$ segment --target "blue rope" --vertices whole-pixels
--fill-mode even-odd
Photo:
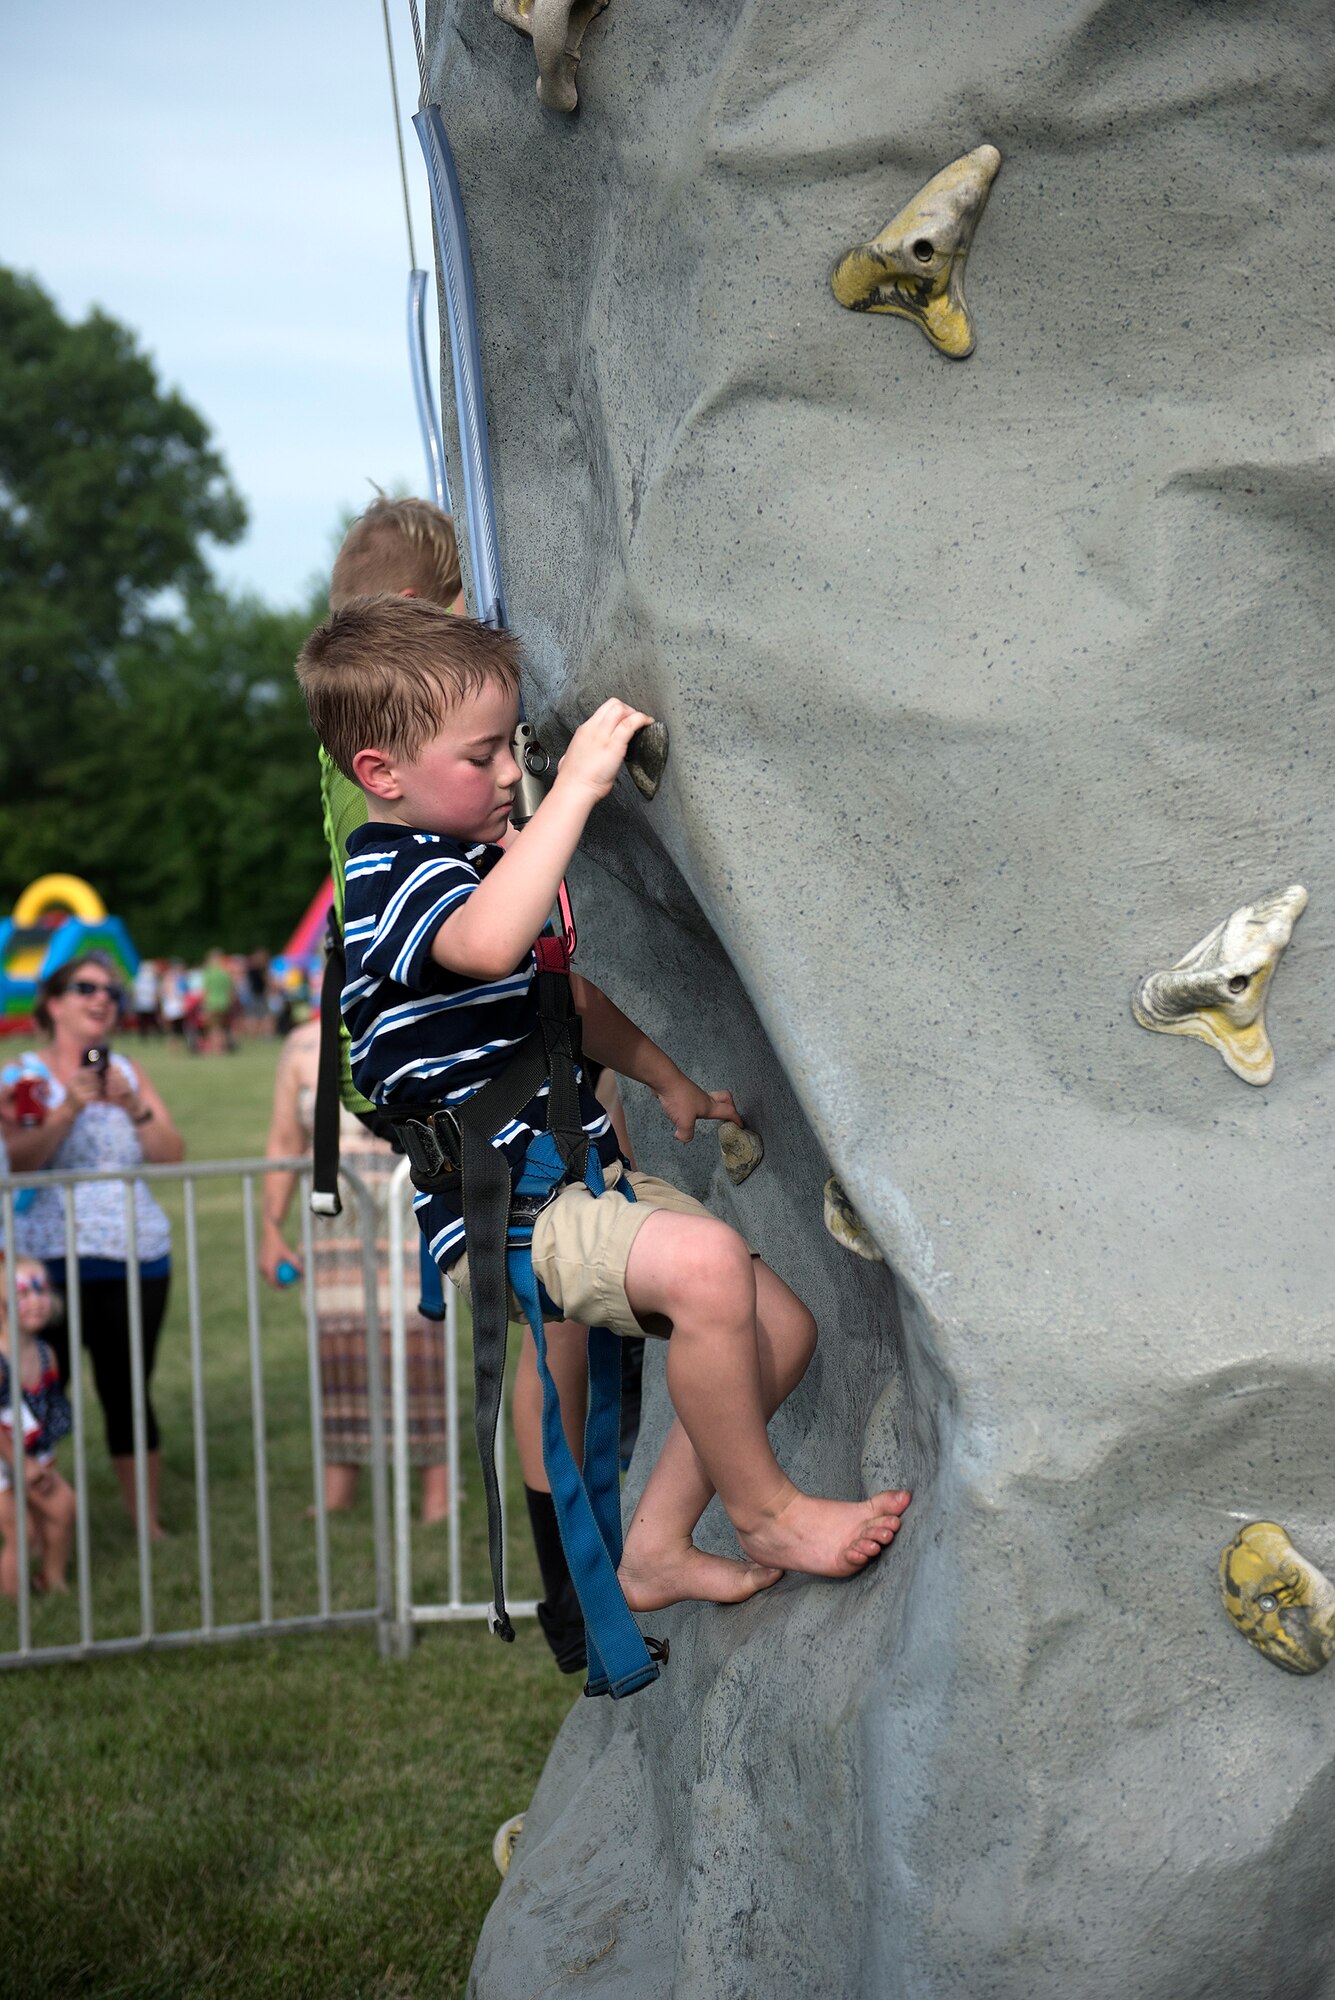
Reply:
[[[419,1315],[434,1322],[443,1322],[446,1317],[443,1275],[431,1254],[425,1235],[419,1238]]]
[[[622,1548],[619,1469],[620,1357],[617,1337],[606,1329],[589,1329],[589,1402],[582,1478],[565,1439],[557,1388],[548,1363],[542,1300],[531,1257],[531,1229],[510,1230],[507,1257],[509,1278],[533,1334],[543,1395],[543,1455],[564,1551],[585,1619],[589,1672],[585,1694],[624,1697],[657,1680],[659,1670],[627,1605],[616,1574]],[[544,1194],[565,1179],[565,1167],[549,1132],[536,1135],[515,1188],[517,1194]],[[586,1182],[596,1196],[604,1191],[601,1164],[591,1148]],[[619,1190],[631,1201],[635,1196],[623,1180]]]

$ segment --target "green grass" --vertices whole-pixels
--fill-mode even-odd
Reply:
[[[409,1661],[381,1662],[371,1628],[33,1668],[0,1676],[0,1995],[384,1997],[460,1994],[481,1922],[498,1882],[489,1854],[493,1827],[526,1804],[553,1736],[579,1684],[559,1677],[531,1620],[509,1648],[475,1626],[430,1627]],[[197,1192],[215,1624],[259,1616],[244,1254],[237,1182],[203,1183]],[[311,1615],[317,1608],[305,1329],[299,1299],[265,1290],[260,1304],[275,1615]],[[177,1257],[172,1306],[161,1339],[153,1392],[163,1436],[163,1518],[172,1538],[153,1551],[155,1629],[186,1630],[199,1624],[198,1549],[180,1199],[172,1206]],[[185,1133],[191,1159],[253,1156],[262,1152],[276,1047],[250,1042],[235,1057],[196,1059],[151,1043],[146,1060]],[[136,1544],[110,1478],[91,1381],[86,1401],[94,1630],[99,1639],[139,1631]],[[333,1608],[362,1609],[375,1601],[370,1500],[365,1481],[357,1510],[329,1522]],[[471,1403],[461,1396],[464,1599],[489,1596],[480,1485],[471,1447]],[[414,1528],[414,1598],[427,1603],[447,1594],[446,1530]],[[509,1456],[514,1598],[538,1594],[513,1451]],[[32,1601],[34,1647],[78,1640],[77,1598]],[[17,1618],[0,1606],[0,1653],[16,1645]]]

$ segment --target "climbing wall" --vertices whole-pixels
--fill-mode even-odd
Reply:
[[[763,1167],[733,1190],[709,1133],[681,1150],[644,1093],[627,1093],[641,1161],[713,1200],[816,1309],[822,1349],[773,1433],[793,1477],[837,1496],[901,1481],[916,1495],[895,1550],[856,1583],[785,1582],[745,1607],[664,1613],[671,1665],[637,1698],[577,1704],[555,1748],[474,1966],[478,2000],[547,1992],[783,2000],[1171,2000],[1333,1995],[1335,1680],[1280,1670],[1232,1627],[1219,1595],[1219,1553],[1248,1520],[1276,1521],[1317,1569],[1335,1571],[1331,1020],[1335,1013],[1332,679],[1333,44],[1321,9],[1291,4],[811,4],[610,0],[566,71],[478,0],[428,12],[429,76],[456,151],[472,234],[509,610],[528,647],[535,719],[556,745],[610,692],[668,720],[673,758],[652,805],[624,782],[596,815],[575,880],[582,964],[703,1083],[730,1086],[767,1143]],[[821,1188],[834,1173],[885,1261],[854,1257],[824,1229]],[[669,1417],[655,1352],[633,1492]],[[1260,1578],[1257,1618],[1310,1615]],[[989,185],[930,183],[969,154]],[[715,1509],[701,1540],[735,1548]]]

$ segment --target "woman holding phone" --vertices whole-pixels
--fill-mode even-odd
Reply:
[[[91,952],[58,969],[43,982],[35,1015],[49,1036],[44,1050],[19,1057],[20,1085],[0,1114],[11,1171],[133,1168],[144,1162],[175,1162],[183,1157],[184,1145],[165,1105],[140,1065],[110,1047],[125,996],[114,961],[101,952]],[[55,1285],[67,1294],[78,1283],[83,1343],[90,1353],[110,1454],[128,1513],[136,1518],[129,1321],[129,1246],[123,1185],[109,1180],[75,1190],[77,1273],[66,1268],[65,1190],[40,1190],[16,1223],[17,1250],[45,1261]],[[167,1218],[142,1181],[134,1184],[147,1418],[149,1533],[158,1538],[159,1436],[148,1388],[170,1283],[170,1231]],[[53,1338],[63,1387],[69,1376],[68,1336]]]

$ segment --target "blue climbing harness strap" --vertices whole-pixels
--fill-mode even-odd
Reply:
[[[589,1335],[589,1404],[582,1478],[564,1439],[557,1392],[547,1361],[543,1309],[560,1316],[536,1284],[531,1253],[533,1219],[563,1185],[585,1183],[596,1196],[606,1192],[601,1164],[583,1123],[579,1089],[580,1022],[571,997],[565,941],[545,935],[535,943],[537,1020],[500,1075],[452,1107],[428,1103],[383,1113],[409,1158],[414,1186],[426,1193],[447,1192],[462,1202],[473,1323],[474,1419],[486,1506],[493,1599],[488,1624],[507,1643],[516,1636],[505,1606],[505,1560],[502,1506],[494,1447],[502,1407],[510,1291],[519,1299],[533,1335],[543,1391],[544,1458],[567,1563],[584,1612],[591,1676],[586,1692],[625,1696],[655,1680],[667,1646],[641,1636],[616,1578],[621,1551],[619,1447],[620,1353],[616,1337],[596,1328]],[[535,1135],[513,1188],[509,1161],[493,1141],[546,1087],[546,1130]],[[628,1183],[622,1182],[623,1197],[635,1199]]]
[[[582,1477],[564,1436],[558,1392],[548,1364],[543,1315],[544,1297],[531,1264],[532,1223],[521,1224],[508,1230],[507,1265],[510,1284],[526,1315],[533,1336],[543,1394],[542,1436],[544,1461],[568,1566],[584,1613],[589,1666],[586,1695],[628,1696],[654,1681],[660,1672],[628,1607],[616,1573],[622,1550],[619,1470],[620,1354],[617,1336],[602,1327],[589,1329],[589,1394]],[[514,1190],[519,1197],[553,1194],[569,1176],[550,1132],[535,1136]],[[596,1196],[605,1192],[602,1168],[595,1150],[589,1149],[584,1182]],[[618,1191],[634,1201],[629,1184],[623,1179]]]
[[[418,1310],[421,1317],[436,1323],[444,1322],[446,1314],[443,1276],[430,1251],[426,1238],[423,1234],[419,1239],[419,1299]]]

